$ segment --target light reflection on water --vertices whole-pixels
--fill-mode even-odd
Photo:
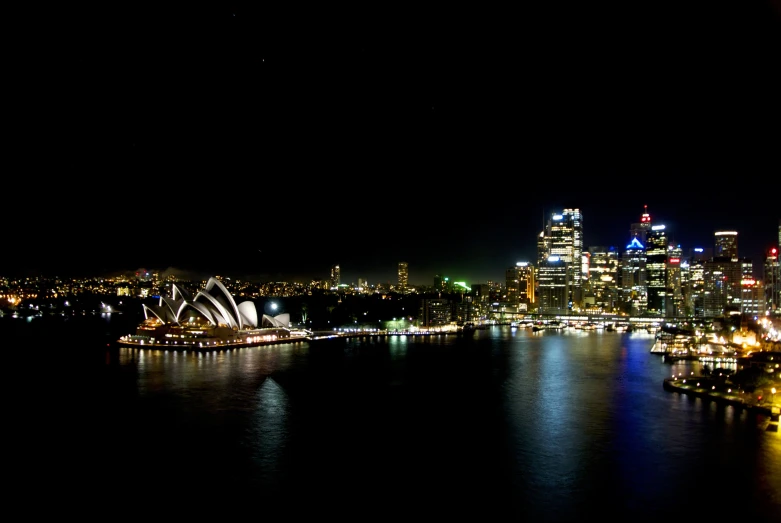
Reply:
[[[104,420],[109,405],[114,480],[119,482],[122,467],[165,467],[174,484],[189,484],[220,476],[217,486],[232,493],[252,489],[254,499],[284,505],[291,514],[308,509],[303,500],[316,498],[327,507],[356,508],[370,502],[402,513],[416,505],[425,513],[489,516],[508,513],[543,520],[576,520],[592,515],[626,515],[628,510],[647,518],[670,515],[722,515],[720,496],[725,489],[746,514],[761,519],[781,507],[781,435],[765,430],[768,420],[742,410],[662,390],[662,380],[674,373],[700,372],[699,362],[662,363],[661,356],[649,353],[654,337],[643,333],[544,332],[496,327],[464,336],[362,338],[205,352],[183,352],[122,348],[106,360],[102,392]],[[163,442],[176,442],[176,452],[171,454]]]

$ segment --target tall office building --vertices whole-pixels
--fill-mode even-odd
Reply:
[[[523,304],[527,305],[527,310],[529,305],[533,305],[536,301],[536,288],[535,273],[536,273],[534,265],[527,262],[519,262],[515,265],[518,267],[519,291],[518,289],[520,309],[524,309]]]
[[[590,291],[590,282],[589,277],[591,261],[591,254],[588,250],[584,250],[581,257],[582,288],[582,295],[584,299]]]
[[[453,287],[449,277],[437,273],[434,277],[433,282],[434,290],[438,292],[453,292]]]
[[[627,314],[638,315],[645,313],[647,306],[647,257],[646,248],[648,235],[652,227],[652,220],[646,205],[639,221],[630,225],[629,235],[629,241],[621,255],[620,264],[620,309]]]
[[[781,273],[779,267],[781,263],[781,218],[778,226],[778,246],[769,250],[769,257],[772,256],[773,260],[770,260],[770,267],[767,266],[767,261],[764,271],[764,276],[766,289],[766,293],[769,297],[767,304],[767,309],[772,315],[781,316]],[[773,284],[768,284],[769,280]]]
[[[539,292],[541,301],[544,292],[543,285],[558,285],[566,281],[566,298],[565,303],[559,303],[558,297],[545,306],[556,308],[563,306],[565,311],[580,310],[582,305],[583,278],[582,265],[583,241],[583,219],[579,209],[565,209],[560,213],[552,213],[543,231],[538,239],[538,270]],[[567,275],[550,278],[552,274],[565,269]],[[548,273],[545,277],[541,274],[545,265],[550,265]],[[558,290],[549,297],[558,296]]]
[[[647,209],[647,205],[644,205],[644,211],[640,218],[640,222],[634,223],[630,225],[630,239],[629,237],[630,244],[633,239],[637,238],[641,245],[645,245],[647,240],[647,235],[652,226],[651,217]]]
[[[505,270],[505,298],[503,301],[513,306],[517,306],[518,302],[519,282],[519,272],[517,266],[511,266]]]
[[[745,315],[755,317],[764,316],[766,312],[765,287],[762,283],[763,282],[751,279],[741,281],[740,313]]]
[[[549,242],[550,244],[550,238],[546,235],[547,231],[547,226],[544,226],[537,239],[537,266],[541,266],[547,259],[550,255]]]
[[[515,266],[509,267],[505,272],[505,280],[506,302],[514,307],[518,311],[525,311],[529,310],[529,305],[534,303],[535,299],[535,269],[533,265],[527,262],[517,262]]]
[[[781,315],[781,270],[779,260],[779,256],[780,248],[772,247],[767,251],[764,264],[763,277],[765,292],[766,309],[770,314],[777,315]]]
[[[331,268],[330,282],[332,288],[338,288],[340,284],[340,265],[333,265]]]
[[[750,277],[752,263],[747,260],[740,261],[729,256],[715,257],[704,263],[705,271],[704,270],[705,290],[703,300],[704,317],[718,317],[734,311],[740,311],[741,287],[741,281],[746,277]]]
[[[655,225],[647,235],[646,254],[647,292],[647,312],[654,315],[666,316],[666,303],[668,292],[667,282],[668,240],[664,225]]]
[[[537,276],[539,284],[538,289],[538,312],[541,314],[566,314],[571,310],[569,299],[569,290],[571,287],[571,282],[569,278],[572,272],[566,263],[557,256],[551,256],[537,269]]]
[[[647,309],[647,282],[645,245],[640,243],[635,237],[627,246],[622,255],[620,267],[621,275],[621,292],[622,312],[633,315],[642,315]]]
[[[685,280],[682,256],[682,250],[680,245],[669,245],[668,249],[666,271],[666,282],[667,293],[665,303],[665,309],[667,317],[675,317],[686,316],[685,287]]]
[[[715,231],[714,257],[722,257],[734,259],[738,258],[738,239],[737,237],[738,233],[734,231]]]
[[[682,278],[685,278],[685,298],[687,315],[697,318],[703,318],[704,316],[705,276],[707,259],[696,255],[689,257],[688,261],[681,262]],[[694,253],[697,254],[696,248]]]
[[[408,262],[398,262],[398,279],[399,293],[406,294],[408,286]]]
[[[588,292],[583,300],[587,304],[586,308],[592,309],[596,312],[613,312],[618,306],[619,274],[619,263],[618,252],[612,247],[608,248],[596,246],[590,246],[587,253],[589,258],[588,271]]]
[[[420,301],[419,317],[420,321],[420,326],[431,327],[443,326],[448,324],[452,321],[454,304],[446,299],[424,299]]]

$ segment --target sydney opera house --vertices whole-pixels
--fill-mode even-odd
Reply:
[[[138,326],[135,334],[122,337],[118,340],[121,345],[133,346],[177,348],[212,348],[257,345],[307,336],[309,332],[291,328],[289,314],[282,314],[273,317],[265,314],[259,317],[254,302],[246,301],[237,304],[224,285],[218,279],[211,277],[205,287],[194,296],[186,290],[174,284],[171,297],[160,297],[158,305],[149,306],[143,303],[144,321]]]

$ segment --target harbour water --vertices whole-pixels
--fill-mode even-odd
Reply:
[[[338,339],[209,352],[181,352],[104,346],[102,336],[115,336],[116,324],[93,334],[107,320],[98,318],[67,329],[68,338],[56,343],[54,334],[30,344],[17,332],[5,354],[13,357],[13,390],[27,399],[23,411],[26,465],[16,480],[58,499],[57,510],[82,516],[111,514],[165,517],[235,515],[259,518],[335,517],[340,519],[435,518],[518,518],[533,521],[577,521],[592,517],[643,520],[739,515],[750,521],[778,521],[781,514],[781,434],[768,430],[768,419],[746,411],[662,390],[663,379],[677,372],[699,372],[699,362],[666,363],[650,351],[655,336],[644,332],[540,331],[499,326],[462,335]]]

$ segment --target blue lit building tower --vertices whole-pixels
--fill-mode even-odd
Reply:
[[[621,310],[627,314],[636,315],[643,315],[647,308],[647,267],[646,246],[648,233],[651,231],[652,223],[651,217],[645,205],[639,222],[631,223],[629,233],[629,241],[621,257],[620,268]]]
[[[647,235],[652,226],[651,217],[647,209],[647,205],[644,205],[644,211],[641,217],[640,222],[632,223],[630,227],[630,242],[636,238],[641,245],[645,245],[647,240]]]
[[[631,239],[622,255],[620,264],[621,278],[621,311],[631,315],[641,315],[645,313],[647,306],[647,290],[646,259],[645,245],[636,237]]]

